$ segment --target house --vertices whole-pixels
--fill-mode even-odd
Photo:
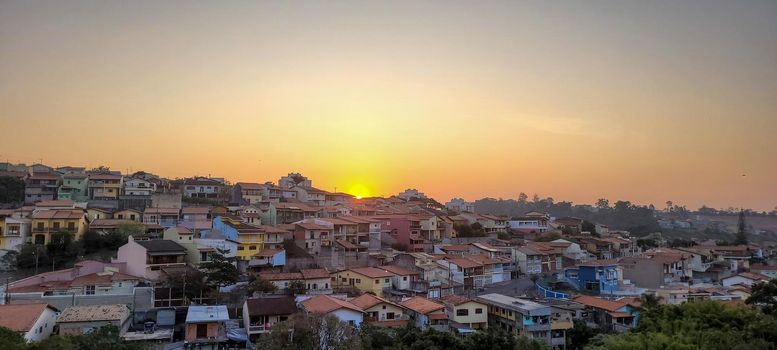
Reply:
[[[57,314],[59,310],[45,303],[35,303],[31,304],[5,305],[0,305],[0,327],[19,333],[24,339],[28,343],[41,341],[47,338],[52,334],[56,321]]]
[[[296,244],[301,247],[304,247],[307,252],[312,255],[318,255],[320,252],[323,246],[330,247],[332,244],[334,225],[329,222],[313,219],[311,220],[306,220],[295,223],[294,226],[293,236]]]
[[[512,217],[508,222],[510,228],[527,232],[528,233],[543,233],[549,230],[549,226],[550,218],[549,214],[537,212],[530,212],[520,216]]]
[[[393,265],[385,265],[377,267],[378,268],[384,270],[392,274],[391,280],[391,284],[394,289],[399,290],[411,290],[414,282],[418,281],[420,276],[419,272],[401,266]]]
[[[35,173],[29,176],[25,181],[24,197],[24,204],[30,204],[44,200],[53,200],[57,198],[58,189],[61,182],[61,178],[59,174],[55,173]]]
[[[596,294],[610,294],[620,289],[620,284],[621,276],[618,264],[615,260],[594,260],[578,264],[576,267],[564,269],[564,279],[578,290],[590,292]]]
[[[173,227],[178,225],[179,221],[180,209],[176,208],[163,208],[149,207],[144,210],[142,220],[144,224],[158,225],[164,228],[168,228]]]
[[[270,281],[277,287],[279,292],[285,292],[288,288],[291,282],[296,281],[301,281],[305,285],[306,293],[310,295],[327,294],[332,294],[331,284],[331,280],[329,272],[325,269],[301,269],[300,272],[282,273],[260,273],[261,278]]]
[[[573,234],[578,234],[582,233],[582,227],[584,220],[579,218],[571,217],[563,217],[554,220],[553,224],[554,224],[563,232],[567,232]]]
[[[223,183],[214,179],[203,177],[196,177],[177,181],[175,184],[181,188],[184,197],[192,198],[213,199],[218,199],[224,187]]]
[[[547,254],[531,248],[527,246],[512,247],[512,259],[518,266],[521,273],[528,275],[542,274],[542,263]]]
[[[352,286],[364,292],[369,292],[379,296],[383,296],[384,288],[391,288],[391,278],[395,275],[387,270],[373,267],[364,267],[362,268],[355,268],[341,271],[333,274],[333,285],[337,287]]]
[[[189,305],[185,323],[185,347],[193,349],[222,349],[224,343],[228,340],[227,335],[226,322],[230,320],[226,305],[216,305],[212,306],[200,305]]]
[[[418,328],[424,330],[431,328],[438,331],[445,332],[449,331],[449,321],[448,316],[445,311],[445,305],[441,304],[420,296],[416,296],[399,302],[401,306],[408,310],[410,317]]]
[[[481,302],[459,295],[448,295],[439,299],[446,306],[446,312],[450,321],[451,328],[461,335],[468,334],[478,330],[487,328],[488,321],[487,306]]]
[[[281,177],[278,181],[278,186],[282,188],[291,188],[297,186],[303,186],[312,187],[312,181],[307,178],[299,173],[290,173],[285,176]]]
[[[450,210],[458,212],[466,212],[475,213],[475,207],[473,202],[468,202],[461,198],[452,198],[449,202],[445,203],[445,207]]]
[[[264,268],[283,268],[286,263],[286,252],[282,249],[278,249],[264,248],[252,256],[248,263],[249,267],[255,270],[258,270]]]
[[[179,224],[188,228],[198,233],[204,230],[208,230],[212,228],[212,224],[211,207],[183,207],[180,212],[180,217]]]
[[[294,297],[290,296],[276,296],[272,295],[246,299],[242,309],[244,327],[250,336],[256,336],[260,334],[269,333],[275,324],[282,322],[298,311]]]
[[[734,286],[739,284],[749,286],[759,282],[768,282],[769,278],[763,275],[758,274],[750,272],[742,272],[738,274],[733,276],[723,278],[721,282],[723,286],[727,287]]]
[[[57,199],[66,200],[71,200],[81,202],[88,200],[88,176],[84,173],[70,173],[62,175],[62,183],[57,192]]]
[[[87,215],[87,219],[90,221],[98,219],[108,219],[112,218],[112,212],[109,210],[101,208],[94,207],[90,207],[86,209]]]
[[[123,194],[129,196],[150,196],[157,191],[157,184],[151,181],[145,179],[139,178],[130,178],[124,181],[123,188]]]
[[[581,295],[572,300],[585,306],[584,318],[587,324],[597,327],[606,331],[624,332],[636,328],[639,314],[638,308],[640,304],[635,298],[620,298],[613,300],[609,300],[587,295]]]
[[[308,186],[302,186],[298,185],[292,188],[297,192],[297,199],[301,200],[301,201],[310,203],[314,205],[321,206],[326,203],[326,197],[329,192],[312,187]]]
[[[14,210],[0,210],[0,250],[12,250],[17,251],[21,249],[21,245],[30,237],[31,225],[31,220],[27,219],[14,217]]]
[[[233,193],[233,202],[238,203],[254,204],[262,201],[265,185],[257,183],[238,182],[234,185],[232,189]]]
[[[121,194],[123,182],[123,176],[119,174],[91,174],[88,178],[88,198],[94,200],[118,200],[119,195]]]
[[[348,301],[365,311],[364,322],[373,326],[392,328],[397,328],[404,327],[410,318],[404,314],[404,308],[395,303],[374,295],[367,293]]]
[[[113,213],[113,218],[121,220],[128,220],[138,222],[142,222],[143,213],[137,210],[131,209],[123,209]]]
[[[264,248],[265,232],[261,227],[254,225],[246,224],[241,221],[239,217],[228,215],[222,215],[216,217],[213,221],[213,228],[224,234],[227,239],[237,242],[237,254],[238,266],[241,270],[245,270],[253,256]]]
[[[551,306],[540,304],[529,300],[516,298],[494,293],[477,296],[475,300],[483,304],[487,305],[488,321],[488,327],[502,329],[512,335],[519,336],[524,336],[530,339],[541,341],[551,344],[553,343],[551,335]]]
[[[117,327],[120,335],[125,334],[131,325],[130,310],[125,304],[113,304],[109,305],[96,305],[72,306],[64,309],[57,319],[56,323],[59,329],[59,335],[78,335],[85,334],[105,326],[111,325]]]
[[[345,300],[340,299],[327,295],[318,295],[305,300],[300,303],[302,310],[307,313],[326,315],[332,315],[336,317],[340,320],[354,326],[359,327],[363,321],[364,317],[364,311],[359,307]]]
[[[67,210],[42,210],[34,212],[32,216],[32,233],[33,243],[41,245],[48,244],[51,240],[51,235],[53,234],[66,232],[74,234],[74,239],[79,240],[86,231],[87,227],[86,214],[82,209],[69,209]]]
[[[167,240],[151,240],[139,241],[135,240],[130,236],[127,243],[119,248],[117,253],[117,257],[113,262],[126,264],[126,270],[128,274],[145,278],[151,280],[158,280],[160,276],[160,270],[165,268],[180,267],[186,266],[186,258],[187,250],[175,241]]]

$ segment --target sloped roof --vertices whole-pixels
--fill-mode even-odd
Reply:
[[[616,312],[621,308],[627,305],[635,306],[639,306],[641,304],[634,298],[621,298],[613,301],[604,299],[598,297],[583,295],[573,298],[573,301],[589,306],[609,311]]]
[[[144,247],[148,252],[158,253],[169,252],[173,253],[184,252],[187,250],[182,246],[176,242],[171,240],[145,240],[141,241],[134,241]]]
[[[385,270],[379,268],[371,267],[364,267],[362,268],[354,268],[349,270],[353,272],[365,276],[372,278],[376,278],[389,277],[394,276],[394,274]]]
[[[327,313],[344,308],[363,313],[364,311],[359,307],[349,302],[326,295],[319,295],[306,300],[301,303],[305,310],[312,313]]]
[[[294,297],[290,296],[265,296],[267,297],[250,298],[245,301],[248,309],[249,315],[254,316],[286,315],[295,314],[298,310]]]
[[[400,306],[396,304],[387,300],[368,293],[367,293],[357,297],[349,300],[349,302],[364,310],[368,309],[376,305],[383,303],[385,303],[399,307]]]
[[[0,305],[0,327],[6,328],[18,332],[28,332],[35,324],[35,323],[46,308],[50,308],[55,311],[58,311],[56,309],[44,303],[39,303],[35,304]]]
[[[412,310],[421,314],[427,314],[434,311],[439,310],[444,308],[445,306],[423,297],[417,296],[401,302],[400,305],[408,309]]]

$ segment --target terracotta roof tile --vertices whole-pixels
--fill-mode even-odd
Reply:
[[[434,311],[439,310],[444,308],[444,305],[435,302],[424,297],[416,296],[404,301],[399,304],[406,308],[422,314],[427,314]]]
[[[49,308],[48,304],[41,303],[38,304],[0,305],[0,326],[18,332],[26,332],[30,330],[46,308]]]

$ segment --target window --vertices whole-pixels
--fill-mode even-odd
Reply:
[[[244,247],[243,246],[239,246],[238,245],[237,250],[240,251],[244,250]]]
[[[456,311],[456,315],[459,316],[468,316],[468,309],[457,309]]]
[[[96,287],[93,285],[88,285],[86,286],[85,287],[85,294],[88,295],[94,295]]]
[[[391,280],[387,278],[383,281],[386,283],[389,283],[390,281]]]
[[[375,284],[379,284],[380,282],[380,280],[375,280]]]
[[[41,230],[40,231],[44,230],[44,223],[42,222],[38,222],[37,225],[37,230]]]
[[[481,314],[483,313],[483,309],[481,308],[476,308],[475,310],[475,314]]]
[[[356,280],[355,278],[356,283],[361,283],[361,280],[357,278]]]
[[[407,281],[407,276],[403,276],[403,281]]]
[[[258,248],[255,246],[251,246],[250,245],[249,250],[255,250]]]
[[[54,222],[53,224],[53,228],[54,230],[58,230],[60,227],[60,223],[58,222]]]

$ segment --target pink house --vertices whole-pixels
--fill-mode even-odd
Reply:
[[[157,280],[160,276],[160,270],[167,268],[183,267],[186,266],[186,248],[175,242],[170,240],[152,240],[136,241],[130,235],[128,243],[118,248],[117,258],[112,262],[126,264],[126,273],[152,280]]]
[[[77,278],[88,275],[98,273],[102,273],[109,270],[121,273],[126,273],[126,264],[122,263],[107,263],[91,260],[87,260],[76,263],[73,268],[64,269],[55,271],[42,273],[29,277],[15,281],[8,285],[11,290],[25,287],[38,286],[45,283],[57,282],[64,281],[69,282]]]
[[[409,215],[393,216],[379,216],[374,218],[382,221],[381,227],[383,231],[400,245],[407,247],[409,252],[431,252],[431,243],[421,236],[421,219]]]

